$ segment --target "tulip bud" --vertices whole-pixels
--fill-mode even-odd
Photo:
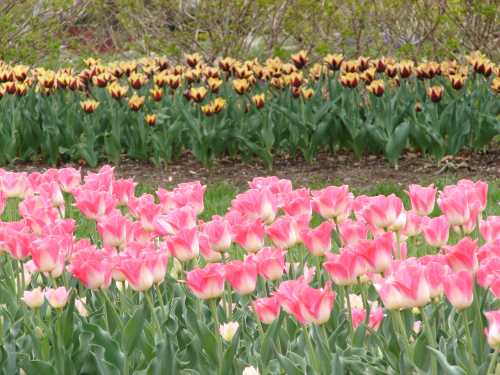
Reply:
[[[260,375],[260,373],[258,369],[252,366],[247,366],[243,371],[242,375]]]
[[[32,309],[40,307],[44,302],[44,294],[40,287],[36,288],[31,291],[24,291],[22,299],[25,304]]]
[[[238,330],[239,326],[239,322],[232,321],[227,323],[226,323],[219,326],[219,332],[222,337],[226,342],[230,342],[233,338]]]

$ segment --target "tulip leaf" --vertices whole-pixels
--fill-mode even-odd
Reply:
[[[54,367],[48,362],[37,360],[25,360],[21,365],[21,367],[28,373],[26,374],[48,375],[52,375],[56,373],[56,371]]]
[[[396,161],[405,147],[406,146],[410,130],[410,125],[407,121],[397,126],[393,134],[389,138],[385,148],[385,153],[387,158],[391,161]]]
[[[428,347],[428,348],[436,357],[441,367],[446,375],[464,375],[466,374],[460,367],[456,366],[450,365],[446,358],[444,354],[434,348]]]
[[[300,369],[289,359],[285,356],[281,355],[280,353],[276,353],[279,361],[281,365],[284,369],[286,374],[289,375],[303,375],[304,371]]]
[[[137,349],[137,344],[139,340],[144,327],[145,319],[145,313],[144,308],[139,308],[135,313],[133,317],[127,322],[123,330],[122,339],[122,346],[124,350],[125,354],[130,355],[134,349]]]

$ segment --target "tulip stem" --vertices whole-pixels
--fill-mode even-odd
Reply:
[[[157,292],[162,309],[162,314],[165,318],[165,307],[164,300],[163,298],[161,289],[160,284],[155,284],[154,286]]]
[[[404,348],[405,352],[410,360],[413,360],[413,355],[410,348],[408,336],[403,321],[401,317],[401,312],[397,310],[393,310],[392,315],[393,318],[395,322],[396,323],[402,337],[402,343],[401,343]]]
[[[303,332],[307,347],[311,358],[312,364],[311,364],[313,368],[315,373],[319,374],[320,372],[319,363],[311,341],[309,336],[309,332],[307,326],[308,325],[303,325]]]
[[[476,368],[474,360],[474,351],[472,343],[472,339],[469,327],[469,324],[467,314],[465,309],[463,310],[462,311],[462,315],[463,321],[466,337],[466,344],[468,353],[468,357],[472,371],[475,372]]]
[[[486,373],[486,375],[490,375],[490,374],[494,375],[496,372],[496,368],[497,360],[499,352],[499,349],[496,349],[493,354],[489,364],[488,369]]]
[[[436,345],[436,340],[432,331],[432,328],[431,323],[426,314],[423,308],[422,307],[421,314],[425,332],[428,340],[432,348],[436,349],[437,343]],[[431,373],[432,375],[436,375],[438,374],[437,363],[435,356],[431,355]]]
[[[218,316],[217,311],[217,303],[215,298],[209,300],[209,305],[213,319],[215,320],[214,333],[217,347],[218,369],[218,373],[221,373],[222,367],[222,344],[220,335],[219,330],[220,325]]]
[[[344,289],[347,307],[349,321],[348,322],[349,331],[352,335],[353,330],[352,327],[352,309],[349,296],[348,286],[344,286]]]
[[[151,295],[150,289],[144,291],[144,295],[150,308],[153,319],[157,327],[157,333],[161,333],[161,326],[157,316]]]

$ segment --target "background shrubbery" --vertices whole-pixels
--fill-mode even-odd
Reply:
[[[317,54],[323,54],[327,51],[338,51],[348,55],[390,55],[395,57],[420,58],[427,56],[431,58],[450,57],[479,49],[487,53],[496,61],[500,55],[500,4],[498,0],[330,0],[148,0],[76,0],[72,2],[63,0],[5,0],[0,3],[0,58],[9,61],[44,63],[49,66],[62,59],[67,60],[82,54],[110,53],[110,59],[120,55],[139,55],[158,53],[174,56],[194,50],[203,54],[205,59],[210,61],[219,56],[230,55],[245,58],[273,55],[285,57],[293,50],[303,48]]]

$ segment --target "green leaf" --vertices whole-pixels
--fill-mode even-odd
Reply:
[[[389,139],[386,145],[385,152],[387,158],[391,161],[396,161],[405,147],[407,142],[410,129],[410,125],[407,121],[398,126],[392,135]]]
[[[460,367],[451,365],[448,363],[447,359],[444,354],[437,350],[433,348],[428,346],[428,349],[436,356],[441,367],[446,375],[464,375],[466,374]]]
[[[145,315],[144,308],[139,308],[131,319],[128,321],[123,330],[122,339],[121,341],[125,354],[130,355],[135,348],[137,351],[137,345],[139,341],[140,337],[142,333],[145,321]]]
[[[22,363],[21,367],[29,374],[46,375],[51,375],[56,374],[56,371],[54,367],[48,362],[37,360],[27,360]]]
[[[279,353],[276,353],[279,361],[281,365],[284,369],[286,374],[289,375],[303,375],[304,371],[298,368],[291,360],[284,356]]]

